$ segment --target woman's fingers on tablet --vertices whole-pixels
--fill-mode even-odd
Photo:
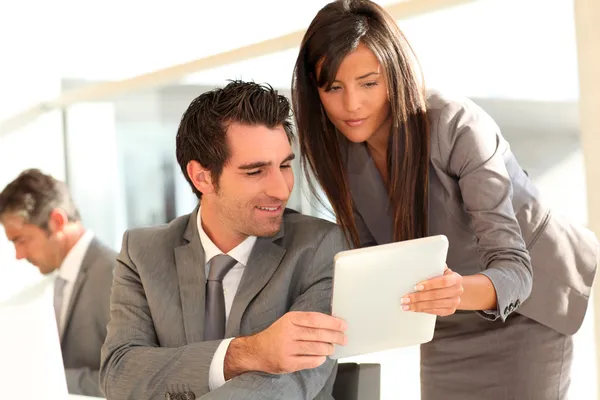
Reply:
[[[462,282],[462,276],[448,268],[445,270],[444,275],[421,282],[414,286],[415,291],[418,292],[429,290],[438,289],[453,286]]]
[[[408,304],[427,301],[446,299],[454,298],[462,296],[463,290],[462,285],[454,285],[454,286],[447,288],[430,290],[428,291],[413,293],[403,297],[401,301],[402,304]]]
[[[417,302],[411,304],[407,304],[403,305],[403,309],[406,311],[433,313],[432,310],[447,309],[454,310],[450,313],[454,313],[454,312],[460,303],[460,297],[451,297],[453,298],[448,298],[437,300]]]
[[[464,290],[462,284],[462,276],[448,269],[443,276],[431,279],[420,283],[415,286],[416,292],[412,293],[401,298],[402,309],[406,311],[424,312],[441,316],[449,315],[454,313],[460,303],[461,296]]]

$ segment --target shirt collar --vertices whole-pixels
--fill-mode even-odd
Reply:
[[[74,282],[76,279],[89,246],[94,237],[94,234],[90,229],[85,232],[71,249],[63,261],[59,269],[58,276],[67,281],[68,282]]]
[[[205,263],[207,263],[214,257],[220,254],[224,254],[213,242],[208,236],[202,227],[200,207],[199,206],[197,216],[197,225],[201,243],[205,253]],[[252,250],[257,238],[256,236],[249,236],[241,243],[226,254],[232,257],[239,263],[246,266]]]

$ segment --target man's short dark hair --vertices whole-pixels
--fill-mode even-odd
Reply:
[[[194,186],[187,172],[187,165],[190,161],[194,160],[211,172],[212,179],[217,185],[224,166],[228,160],[230,155],[226,137],[226,133],[230,124],[237,123],[253,126],[263,125],[269,128],[283,127],[290,142],[294,141],[291,120],[291,108],[288,100],[285,96],[281,95],[269,85],[251,82],[231,81],[228,85],[202,94],[193,100],[181,119],[176,139],[176,156],[183,174],[199,199],[203,196]]]
[[[18,177],[6,186],[0,194],[0,217],[10,214],[22,216],[25,222],[36,225],[43,229],[47,228],[51,211],[56,208],[63,210],[66,214],[70,222],[80,221],[80,215],[72,199],[68,188],[66,184],[36,169],[29,169],[20,173]]]

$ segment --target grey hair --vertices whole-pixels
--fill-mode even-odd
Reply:
[[[68,218],[69,222],[81,221],[79,212],[76,207],[66,184],[36,169],[29,169],[24,171],[14,180],[6,186],[0,194],[0,217],[10,214],[22,217],[26,222],[47,229],[49,218],[52,210],[58,208],[64,211]]]

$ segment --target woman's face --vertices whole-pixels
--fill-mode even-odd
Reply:
[[[385,72],[373,52],[366,45],[360,44],[357,48],[343,59],[331,88],[327,91],[325,87],[318,89],[321,101],[328,117],[335,127],[351,142],[358,143],[367,141],[375,135],[380,136],[389,134],[390,109]],[[317,74],[320,74],[320,66],[317,66]]]

